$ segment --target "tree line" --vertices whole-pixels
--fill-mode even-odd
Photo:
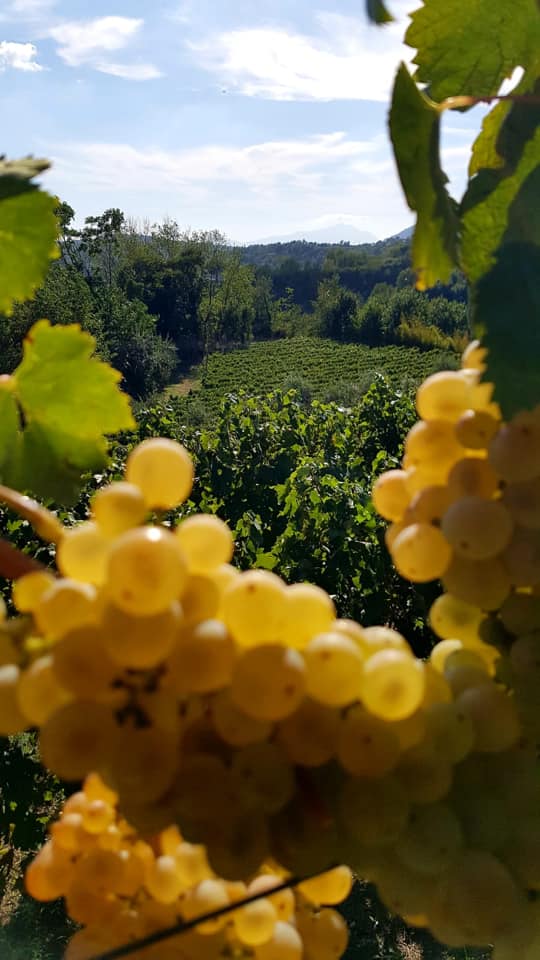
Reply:
[[[182,231],[173,219],[154,225],[129,221],[117,207],[87,218],[82,229],[74,228],[75,211],[66,203],[59,203],[58,212],[61,258],[52,265],[44,283],[31,302],[16,305],[12,316],[0,325],[0,373],[8,373],[19,363],[24,336],[35,320],[45,317],[56,324],[79,323],[96,337],[99,352],[122,372],[125,388],[134,398],[143,398],[160,389],[211,352],[263,339],[309,335],[374,345],[394,343],[460,349],[467,330],[466,292],[462,278],[456,274],[447,285],[423,295],[414,289],[408,241],[399,240],[358,247],[301,243],[234,248],[219,231]]]

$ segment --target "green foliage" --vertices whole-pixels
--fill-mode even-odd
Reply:
[[[370,20],[377,24],[385,24],[393,21],[392,15],[390,14],[382,0],[366,0],[366,6],[367,14]]]
[[[93,356],[95,342],[91,336],[82,332],[77,326],[51,327],[47,321],[41,321],[32,328],[25,342],[24,358],[10,380],[3,385],[4,434],[2,478],[9,484],[21,490],[31,490],[41,496],[68,501],[76,495],[82,472],[99,469],[106,461],[106,435],[134,426],[128,400],[118,389],[119,374]]]
[[[447,282],[457,261],[457,208],[446,189],[447,178],[439,163],[439,136],[440,118],[437,109],[417,87],[403,63],[396,76],[390,114],[390,132],[402,185],[410,208],[418,214],[412,249],[413,262],[417,275],[417,288],[422,289],[431,286],[439,279]]]
[[[0,157],[0,312],[10,314],[14,301],[30,297],[42,281],[50,260],[59,255],[56,243],[57,233],[57,223],[54,213],[56,202],[52,197],[38,189],[31,179],[48,168],[48,161],[28,159],[10,162]]]
[[[423,5],[411,15],[412,22],[405,36],[406,43],[418,50],[413,62],[418,66],[415,79],[419,82],[427,84],[430,97],[438,101],[462,94],[483,97],[495,95],[503,80],[511,76],[515,67],[521,66],[534,74],[540,64],[540,18],[536,0],[512,0],[511,4],[489,0],[445,0],[442,14],[440,0],[423,0]]]

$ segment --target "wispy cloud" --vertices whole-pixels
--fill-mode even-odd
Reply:
[[[170,191],[171,187],[182,188],[196,183],[210,190],[215,183],[236,182],[256,192],[286,184],[315,189],[334,168],[351,170],[371,159],[378,149],[378,142],[349,139],[342,131],[294,140],[271,141],[242,147],[212,145],[176,151],[136,148],[130,145],[103,143],[67,145],[58,149],[55,167],[65,177],[83,169],[89,186],[104,187],[122,183],[125,189],[146,191],[151,176],[154,189]]]
[[[50,30],[50,35],[58,44],[58,54],[68,65],[74,67],[93,62],[107,52],[116,51],[125,47],[141,28],[144,21],[140,19],[114,16],[108,16],[87,21],[66,22],[55,27]]]
[[[193,14],[193,0],[183,0],[173,8],[168,14],[168,18],[173,21],[185,25],[191,22]]]
[[[107,55],[126,48],[139,33],[144,23],[143,19],[117,16],[107,16],[92,20],[65,22],[50,29],[49,34],[58,44],[58,54],[69,67],[89,66],[101,72],[126,79],[137,80],[152,79],[162,75],[156,66],[146,63],[133,63],[125,64],[109,61]]]
[[[0,21],[13,20],[17,19],[32,20],[40,19],[51,10],[59,0],[12,0],[8,2],[0,16]]]
[[[127,64],[122,64],[107,62],[96,64],[96,69],[103,73],[129,80],[137,80],[141,81],[146,80],[155,79],[163,76],[162,72],[152,64],[139,63]]]
[[[328,101],[338,99],[387,101],[396,67],[400,59],[411,59],[413,51],[401,45],[402,24],[396,23],[382,30],[370,26],[364,17],[352,17],[326,12],[317,15],[318,35],[294,33],[278,27],[242,28],[212,36],[190,47],[205,68],[219,74],[220,80],[244,95],[277,100],[309,100]]]
[[[34,59],[37,55],[37,49],[34,44],[2,41],[0,44],[0,73],[10,68],[26,72],[41,72],[44,68]]]

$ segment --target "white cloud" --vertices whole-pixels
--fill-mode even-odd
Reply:
[[[96,58],[107,52],[111,52],[124,48],[138,32],[142,26],[144,21],[140,19],[114,16],[108,16],[87,21],[66,22],[55,27],[50,30],[50,36],[59,43],[58,52],[59,56],[70,66],[74,67],[89,63],[93,64]]]
[[[105,55],[126,48],[140,31],[144,23],[143,19],[115,16],[107,16],[87,21],[66,22],[50,29],[49,34],[58,44],[58,54],[68,66],[75,67],[87,65],[101,72],[125,79],[134,80],[144,80],[153,79],[162,75],[158,68],[149,63],[119,63],[109,61]]]
[[[0,73],[9,68],[20,70],[24,72],[41,72],[44,68],[34,59],[37,55],[37,49],[34,44],[2,41],[0,44]]]
[[[245,28],[220,33],[190,47],[202,59],[202,66],[218,74],[221,80],[244,95],[277,100],[312,100],[327,101],[339,99],[388,101],[395,70],[400,59],[410,60],[414,52],[400,43],[404,25],[399,21],[381,30],[369,24],[364,17],[352,17],[326,12],[316,16],[321,32],[318,36],[291,32],[279,27]]]
[[[168,15],[170,20],[185,25],[191,22],[193,14],[193,4],[192,0],[182,0]]]
[[[83,170],[88,187],[111,187],[121,183],[126,190],[147,191],[150,177],[154,189],[167,192],[174,188],[180,189],[197,184],[207,191],[217,184],[238,183],[255,192],[279,189],[285,185],[315,190],[328,176],[333,176],[341,170],[353,171],[372,164],[380,171],[380,166],[374,159],[379,143],[349,139],[342,131],[294,140],[273,141],[241,147],[212,145],[175,151],[136,148],[126,144],[77,144],[60,147],[57,153],[56,170],[63,176],[71,177],[75,172]]]
[[[158,78],[164,75],[158,68],[151,64],[138,63],[128,64],[123,64],[104,62],[100,64],[96,64],[96,69],[101,72],[125,79],[134,80],[146,80]]]
[[[58,0],[12,0],[7,5],[3,13],[0,14],[0,20],[12,20],[21,18],[27,20],[31,20],[38,19],[49,12],[56,4]]]

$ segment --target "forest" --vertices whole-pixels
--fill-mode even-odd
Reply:
[[[218,231],[183,233],[176,222],[169,220],[156,225],[129,223],[117,208],[87,219],[82,231],[72,228],[74,212],[65,202],[59,206],[61,260],[51,265],[43,284],[32,301],[16,305],[12,315],[0,324],[0,372],[10,373],[20,361],[22,339],[35,321],[46,316],[54,325],[78,322],[97,339],[99,353],[123,373],[125,389],[138,400],[159,391],[213,352],[247,344],[252,341],[308,336],[373,346],[392,344],[458,350],[465,344],[467,325],[466,285],[457,272],[448,283],[421,294],[413,288],[409,241],[364,246],[301,244],[271,246],[263,256],[259,247],[232,248]]]

